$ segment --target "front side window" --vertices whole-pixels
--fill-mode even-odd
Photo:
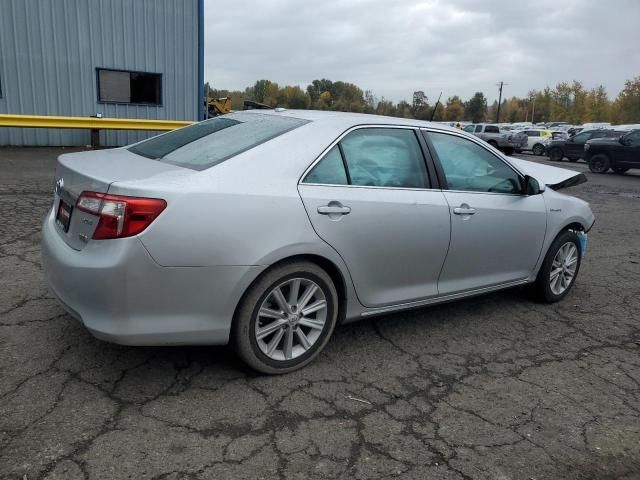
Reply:
[[[196,170],[203,170],[217,164],[309,122],[298,118],[256,113],[235,113],[217,117],[157,136],[141,142],[130,147],[129,151],[148,158]]]
[[[103,69],[97,69],[98,91],[98,101],[104,103],[144,104],[149,105],[162,105],[162,75],[157,73],[152,73]]]
[[[625,137],[625,140],[629,146],[635,146],[640,145],[640,129],[639,131],[635,131],[629,134]]]
[[[350,132],[316,164],[302,182],[307,183],[336,184],[364,186],[371,186],[395,188],[428,188],[428,178],[424,158],[414,131],[410,129],[372,128],[364,128]]]
[[[527,136],[532,137],[538,137],[540,136],[540,132],[538,131],[529,131],[525,132]]]
[[[479,145],[467,139],[449,134],[428,132],[443,170],[449,190],[501,193],[510,194],[521,194],[521,184],[519,175],[500,159]]]
[[[572,140],[576,143],[584,143],[591,138],[592,133],[590,132],[586,132],[575,135]]]

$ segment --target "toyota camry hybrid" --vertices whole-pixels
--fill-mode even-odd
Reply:
[[[576,280],[594,217],[587,203],[557,190],[587,180],[581,173],[506,157],[480,139],[455,129],[416,120],[333,112],[275,110],[239,112],[217,117],[122,148],[60,155],[57,165],[54,204],[43,223],[42,254],[48,283],[59,301],[98,338],[127,345],[233,344],[243,360],[263,373],[284,373],[304,366],[320,353],[339,322],[443,302],[527,283],[544,302],[562,300]]]

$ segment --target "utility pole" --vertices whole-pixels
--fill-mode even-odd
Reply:
[[[536,98],[534,95],[533,99],[532,112],[532,116],[531,120],[532,124],[534,123],[535,105]]]
[[[430,117],[430,121],[433,121],[433,119],[435,115],[437,109],[440,102],[441,96],[442,96],[442,92],[441,91],[435,106],[432,112],[431,119]]]
[[[499,99],[498,103],[497,116],[496,123],[499,123],[500,119],[501,99],[503,86],[509,84],[505,84],[502,80],[499,84],[495,84],[499,87]]]

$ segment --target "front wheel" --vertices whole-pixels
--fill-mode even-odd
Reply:
[[[250,366],[260,372],[268,374],[278,374],[290,372],[303,367],[312,361],[321,351],[327,343],[335,327],[338,314],[338,297],[336,289],[329,275],[321,268],[314,263],[302,261],[282,264],[266,272],[246,293],[237,311],[233,327],[233,342],[240,357]]]
[[[590,158],[588,163],[590,171],[594,173],[598,173],[601,174],[605,173],[609,170],[610,166],[610,161],[608,157],[604,154],[597,154]]]
[[[573,285],[578,274],[581,263],[581,252],[580,242],[576,233],[569,231],[564,231],[556,238],[550,247],[544,260],[534,286],[535,292],[540,299],[548,303],[553,303],[558,301],[565,297]]]
[[[509,156],[514,154],[514,148],[510,147],[505,147],[504,149],[504,153]]]
[[[626,167],[612,167],[612,169],[615,173],[619,174],[623,174],[627,172],[630,169]]]
[[[558,148],[552,148],[549,152],[549,157],[551,161],[561,161],[564,155],[563,154],[562,150]]]
[[[540,156],[544,154],[545,148],[542,144],[536,144],[533,146],[532,153],[535,155]]]

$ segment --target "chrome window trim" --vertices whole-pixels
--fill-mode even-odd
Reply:
[[[443,192],[439,189],[429,188],[397,187],[383,186],[355,185],[337,184],[310,183],[302,182],[298,185],[305,186],[316,186],[327,187],[346,188],[344,187],[352,188],[367,189],[388,190],[392,190],[396,191],[399,190],[418,191],[422,192],[424,191]]]
[[[350,127],[341,134],[321,152],[317,158],[308,166],[299,178],[297,185],[304,185],[327,186],[339,187],[358,188],[370,188],[396,190],[415,190],[419,191],[430,190],[435,190],[440,191],[439,189],[427,188],[394,187],[386,186],[377,186],[330,184],[308,183],[303,181],[308,174],[328,153],[335,146],[347,135],[353,131],[361,129],[380,128],[388,129],[390,128],[410,130],[416,134],[421,127],[417,126],[401,125],[369,124],[363,124]],[[426,177],[430,184],[433,183],[430,178],[426,162],[428,161],[423,151],[423,159],[425,162],[425,169]],[[418,138],[416,136],[416,140],[422,152],[422,147]]]
[[[488,144],[480,139],[479,139],[473,135],[464,135],[457,132],[447,130],[443,130],[431,127],[420,127],[419,129],[422,131],[447,134],[465,139],[471,141],[485,150],[503,163],[508,167],[522,180],[524,180],[525,175],[521,172],[502,155],[497,155],[491,149],[487,148]],[[528,196],[523,193],[518,194],[494,192],[487,192],[468,190],[460,190],[442,189],[442,191],[461,193],[468,193],[515,196]]]

